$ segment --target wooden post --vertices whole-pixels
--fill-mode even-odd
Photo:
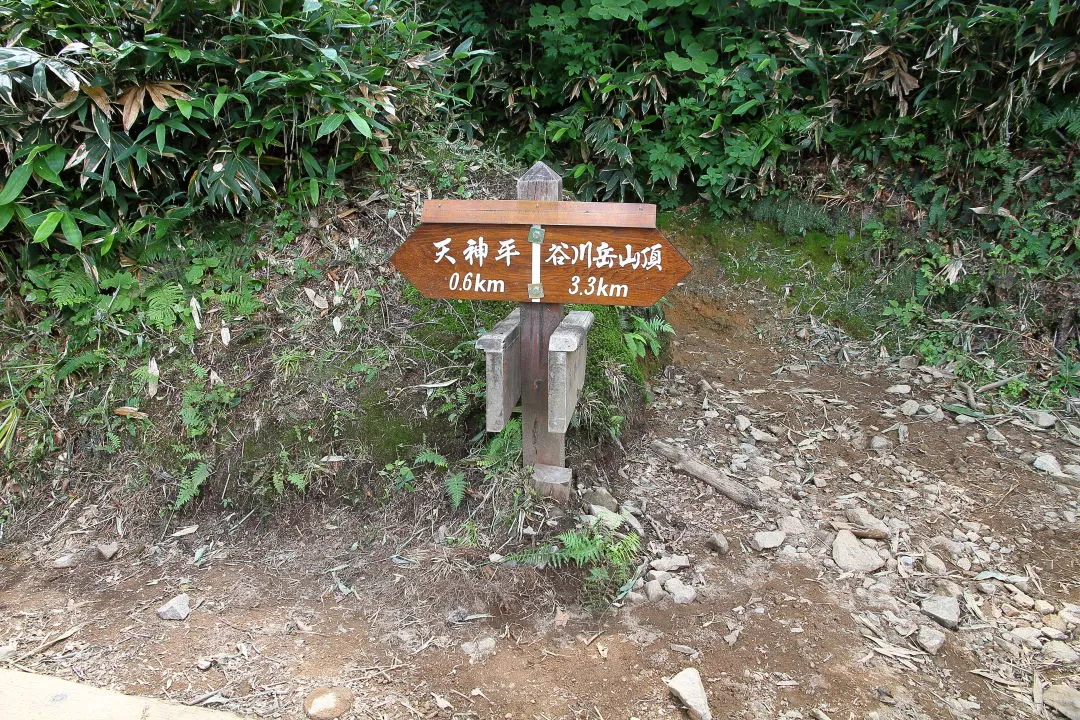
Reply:
[[[565,434],[548,432],[548,349],[550,337],[562,320],[564,312],[561,304],[538,302],[521,303],[521,384],[523,463],[534,467],[537,471],[534,483],[540,493],[565,501],[569,496],[569,472],[565,470]],[[562,193],[562,178],[543,162],[537,162],[517,181],[518,200],[559,201]]]

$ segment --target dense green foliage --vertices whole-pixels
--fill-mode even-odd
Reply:
[[[1045,0],[1000,5],[942,0],[871,1],[749,0],[727,3],[698,0],[569,0],[559,3],[508,4],[481,0],[447,5],[456,26],[497,51],[483,71],[487,103],[478,116],[482,122],[509,123],[520,135],[520,150],[530,158],[547,157],[563,164],[583,199],[645,198],[673,206],[701,196],[718,215],[763,208],[795,234],[822,229],[792,216],[788,197],[826,204],[858,230],[873,230],[885,260],[901,260],[917,269],[913,301],[956,312],[973,301],[984,308],[1018,299],[1032,278],[1046,284],[1047,316],[1035,323],[1059,329],[1059,347],[1074,333],[1065,318],[1080,301],[1080,290],[1062,282],[1076,272],[1080,167],[1072,160],[1080,148],[1080,14],[1074,4]],[[867,223],[868,208],[880,219]]]

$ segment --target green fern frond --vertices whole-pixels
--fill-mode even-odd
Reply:
[[[200,459],[193,469],[181,478],[177,496],[174,506],[174,510],[180,510],[197,496],[203,483],[210,477],[213,471],[213,463]]]
[[[449,498],[451,506],[456,511],[463,503],[468,485],[464,471],[455,473],[448,473],[444,480],[444,487]]]
[[[415,459],[415,463],[420,464],[431,464],[438,468],[444,469],[448,467],[447,459],[442,455],[430,449],[426,449],[418,453]]]
[[[73,374],[81,370],[92,367],[99,370],[107,361],[103,354],[96,351],[91,352],[85,352],[68,359],[58,370],[54,376],[54,381],[58,383]]]
[[[68,270],[62,273],[53,281],[49,290],[50,297],[59,308],[72,307],[92,302],[98,294],[97,287],[81,266]]]
[[[184,295],[182,286],[175,282],[165,282],[154,287],[147,294],[147,322],[161,330],[169,329],[176,324]]]

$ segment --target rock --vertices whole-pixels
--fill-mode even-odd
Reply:
[[[943,645],[946,639],[946,634],[936,627],[928,625],[920,625],[918,629],[917,641],[918,645],[931,655],[937,654]]]
[[[1066,464],[1063,469],[1065,474],[1072,476],[1073,478],[1080,479],[1080,465],[1072,464]]]
[[[472,642],[463,643],[460,647],[463,652],[468,655],[470,664],[481,662],[494,652],[496,647],[496,642],[495,638],[488,636]]]
[[[1032,423],[1038,427],[1046,429],[1053,428],[1057,421],[1057,419],[1053,414],[1043,411],[1035,410],[1029,412],[1028,416]]]
[[[911,394],[912,389],[910,385],[904,384],[896,384],[898,385],[893,385],[886,388],[885,392],[889,394],[906,395]]]
[[[923,405],[921,409],[929,418],[933,423],[941,423],[945,418],[945,412],[940,408],[933,405]]]
[[[743,433],[747,432],[752,426],[750,419],[743,415],[735,415],[735,424],[738,432]]]
[[[708,548],[721,555],[727,555],[730,551],[730,545],[725,535],[721,533],[715,533],[705,542]]]
[[[919,358],[914,355],[907,355],[909,356],[904,356],[899,359],[898,364],[899,368],[903,370],[914,370],[919,366],[920,362]]]
[[[962,414],[956,414],[954,420],[959,425],[968,425],[976,423],[976,419],[968,415]]]
[[[712,716],[708,703],[707,696],[697,668],[686,668],[665,682],[673,695],[688,708],[690,717],[694,720],[711,720]]]
[[[690,604],[696,599],[697,593],[694,588],[685,584],[678,577],[674,577],[667,580],[663,586],[664,590],[671,595],[673,601],[677,604]]]
[[[1080,691],[1070,686],[1062,684],[1055,684],[1043,691],[1043,702],[1058,711],[1069,720],[1080,720]]]
[[[1054,455],[1047,453],[1041,453],[1036,456],[1032,464],[1034,468],[1055,475],[1063,475],[1060,463]]]
[[[915,416],[918,412],[920,408],[919,402],[913,399],[909,399],[902,403],[899,408],[900,412],[904,415],[910,417]]]
[[[750,543],[752,548],[758,551],[776,548],[783,544],[786,537],[786,533],[778,530],[776,531],[762,531],[755,533]]]
[[[651,602],[658,602],[662,600],[666,597],[666,593],[663,588],[661,581],[655,580],[651,580],[645,583],[645,597]]]
[[[1074,664],[1080,662],[1080,654],[1076,650],[1066,643],[1059,640],[1049,640],[1042,647],[1043,654],[1046,659],[1055,662],[1065,664]]]
[[[352,709],[355,697],[354,691],[344,687],[317,687],[308,694],[304,701],[304,708],[308,717],[318,720],[332,720],[339,717]]]
[[[993,443],[1007,443],[1007,437],[995,428],[989,428],[986,432],[986,436],[987,440]]]
[[[1031,610],[1035,608],[1035,600],[1025,593],[1018,591],[1012,595],[1012,602],[1017,606],[1027,610]]]
[[[117,553],[119,549],[118,543],[113,542],[111,543],[103,543],[98,545],[96,549],[98,554],[101,559],[107,561],[112,559]]]
[[[877,553],[862,543],[848,530],[839,530],[832,546],[832,557],[834,561],[842,571],[872,572],[882,567],[887,563]]]
[[[779,438],[768,432],[760,430],[756,428],[750,428],[750,434],[756,442],[769,443],[775,443],[779,442]]]
[[[790,536],[800,536],[806,534],[806,528],[800,519],[792,516],[784,516],[777,521],[778,529]]]
[[[68,569],[77,566],[78,562],[78,556],[73,553],[70,553],[59,556],[52,562],[52,567],[58,569]]]
[[[764,475],[758,478],[757,483],[758,489],[763,492],[767,493],[779,490],[782,486],[782,483],[769,475]]]
[[[618,514],[623,518],[624,522],[632,528],[639,537],[644,538],[646,533],[643,525],[639,519],[625,508]]]
[[[604,508],[613,513],[618,513],[618,502],[607,489],[600,487],[596,487],[586,492],[582,497],[583,503],[587,506],[596,505]]]
[[[1028,627],[1019,627],[1010,631],[1009,634],[1014,641],[1032,649],[1038,649],[1043,645],[1041,640],[1042,634],[1040,628]]]
[[[1055,608],[1053,604],[1043,599],[1037,599],[1034,603],[1034,609],[1041,615],[1049,615],[1055,613]]]
[[[891,536],[891,529],[884,521],[871,514],[867,509],[860,507],[845,510],[845,515],[848,521],[859,527],[884,536],[885,539]]]
[[[689,567],[690,565],[689,557],[685,555],[674,555],[655,559],[650,563],[650,567],[655,570],[670,572],[674,572]]]
[[[936,595],[924,599],[920,605],[922,612],[939,624],[950,630],[956,630],[959,624],[960,610],[958,601],[954,596]]]
[[[893,442],[887,438],[879,435],[874,435],[870,441],[870,449],[875,450],[886,450],[893,447]]]
[[[167,620],[183,621],[187,619],[191,612],[190,599],[186,592],[173,598],[158,608],[156,613],[160,619]]]
[[[927,571],[932,574],[939,575],[947,574],[948,570],[943,560],[934,553],[927,551],[924,556],[923,560],[923,564]]]
[[[665,571],[650,570],[646,575],[646,581],[654,580],[662,584],[675,575],[673,573]]]
[[[201,671],[206,671],[213,667],[215,661],[211,658],[204,658],[206,657],[197,659],[196,665],[197,669]]]

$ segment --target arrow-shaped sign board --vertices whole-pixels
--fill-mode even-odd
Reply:
[[[425,202],[420,224],[392,256],[393,265],[425,296],[435,298],[604,305],[647,306],[655,303],[690,271],[690,265],[655,227],[655,205],[521,200],[511,201],[434,200]]]

